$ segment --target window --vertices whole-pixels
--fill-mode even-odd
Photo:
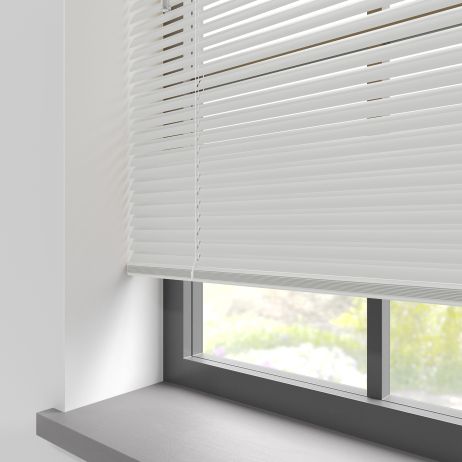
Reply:
[[[229,364],[239,365],[250,370],[267,372],[336,387],[366,393],[367,385],[367,326],[367,302],[365,298],[241,286],[204,283],[203,287],[202,340],[202,357]],[[393,301],[390,307],[390,329],[383,325],[383,334],[389,336],[384,345],[389,345],[390,361],[384,357],[384,367],[389,368],[390,385],[385,384],[384,398],[390,401],[407,402],[424,409],[445,408],[439,411],[458,416],[462,408],[462,308],[413,302]],[[381,355],[389,355],[386,346]]]
[[[216,284],[203,284],[203,351],[205,355],[221,359],[233,360],[269,369],[366,389],[366,299],[314,293]]]
[[[459,390],[455,371],[460,372],[460,366],[443,361],[451,357],[455,364],[460,358],[457,353],[449,356],[449,350],[454,349],[460,334],[460,326],[456,321],[462,308],[380,300],[342,297],[250,287],[165,280],[164,285],[164,380],[330,428],[418,454],[436,460],[455,462],[460,461],[460,442],[462,438],[462,416],[456,407]],[[329,351],[341,346],[341,360],[333,363],[342,370],[346,356],[356,356],[343,342],[347,338],[359,344],[364,341],[366,323],[367,381],[366,389],[345,385],[345,375],[325,375],[319,380],[319,370],[304,370],[298,361],[292,368],[284,364],[262,364],[260,355],[255,355],[255,345],[261,345],[261,326],[267,322],[265,308],[285,307],[291,314],[278,327],[283,329],[293,325],[291,319],[301,319],[293,313],[302,305],[310,314],[302,325],[310,328],[310,341],[314,342],[311,328],[327,325],[314,316],[314,306],[320,307],[321,301],[324,309],[329,302],[335,303],[336,315],[329,319],[327,330],[337,334],[321,338],[323,346]],[[262,348],[272,361],[276,349],[285,348],[289,355],[296,351],[286,337],[274,334],[272,319],[275,313],[269,312],[272,327],[266,331],[275,348]],[[438,354],[419,364],[421,352],[433,343],[432,336],[440,335],[445,329],[452,340],[437,348]],[[364,356],[360,349],[355,359],[358,370],[364,372],[361,360]],[[257,335],[257,341],[248,342],[253,330]],[[434,380],[436,376],[428,373],[437,371],[443,382]],[[236,351],[242,342],[253,346]],[[413,367],[416,373],[412,379],[408,369]],[[302,337],[303,343],[309,343],[307,338]],[[255,311],[264,314],[256,316]],[[409,314],[415,317],[411,322]]]
[[[391,307],[391,395],[419,401],[424,403],[447,407],[462,411],[462,307],[405,302],[392,302]]]
[[[459,215],[462,202],[462,60],[461,55],[462,3],[448,0],[226,0],[169,0],[169,9],[160,1],[131,1],[129,41],[131,236],[129,271],[176,279],[278,287],[394,299],[403,298],[462,304],[462,222]]]
[[[336,415],[336,430],[342,417],[336,409],[321,407],[334,387],[357,387],[333,402],[349,416],[356,412],[373,420],[380,413],[399,424],[399,415],[391,417],[384,409],[412,414],[413,428],[427,431],[432,425],[396,402],[422,396],[428,402],[451,392],[428,380],[444,359],[421,365],[415,381],[403,375],[408,351],[427,348],[427,339],[417,337],[403,344],[395,328],[403,325],[387,300],[414,300],[462,306],[462,157],[462,3],[448,0],[252,0],[172,0],[164,13],[162,3],[133,0],[129,20],[130,155],[131,215],[129,272],[191,282],[182,303],[192,296],[194,312],[184,315],[186,329],[174,318],[175,335],[184,335],[182,354],[175,343],[175,366],[165,375],[173,380],[298,417],[300,408],[305,419],[324,424],[327,415]],[[422,438],[408,434],[400,447],[426,445]],[[333,314],[319,318],[319,305],[329,305]],[[292,322],[303,305],[310,314]],[[309,295],[305,292],[336,293],[339,297]],[[331,371],[322,362],[321,353],[328,356]],[[285,319],[273,317],[283,305]],[[404,436],[394,432],[394,444]],[[243,289],[253,285],[272,289]],[[341,431],[349,428],[346,416]]]

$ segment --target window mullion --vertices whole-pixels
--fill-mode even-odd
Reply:
[[[199,354],[203,352],[203,283],[192,282],[192,355]]]
[[[367,301],[367,396],[376,399],[382,399],[390,394],[390,302],[387,300],[368,298]]]

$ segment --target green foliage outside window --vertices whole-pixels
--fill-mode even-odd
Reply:
[[[424,389],[428,392],[433,392],[462,395],[462,308],[431,305],[420,303],[400,302],[391,304],[391,390]],[[307,343],[317,346],[341,348],[345,353],[356,360],[357,368],[362,372],[366,373],[366,364],[364,334],[367,322],[365,306],[365,299],[355,298],[348,309],[328,320],[329,328],[305,321],[302,316],[283,322],[271,313],[255,314],[250,318],[238,312],[227,314],[225,321],[204,326],[211,333],[205,337],[204,351],[208,353],[234,354],[252,350],[276,348],[281,345],[294,347]]]

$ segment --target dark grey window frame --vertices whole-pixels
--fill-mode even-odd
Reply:
[[[389,329],[389,302],[372,298],[368,300],[368,358],[368,391],[367,396],[347,387],[328,386],[327,382],[303,379],[293,375],[281,376],[264,370],[231,362],[222,361],[218,362],[201,355],[202,349],[202,284],[164,279],[164,380],[318,425],[443,462],[461,461],[462,447],[462,419],[436,411],[420,409],[411,405],[382,399],[389,393],[389,380],[388,373],[389,349],[387,329]]]

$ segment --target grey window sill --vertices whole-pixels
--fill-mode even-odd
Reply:
[[[37,413],[37,435],[89,462],[167,461],[172,462],[264,462],[289,461],[293,462],[320,461],[326,462],[342,460],[342,462],[383,461],[407,462],[428,460],[324,429],[305,423],[168,383],[162,383],[66,413],[53,410]]]

